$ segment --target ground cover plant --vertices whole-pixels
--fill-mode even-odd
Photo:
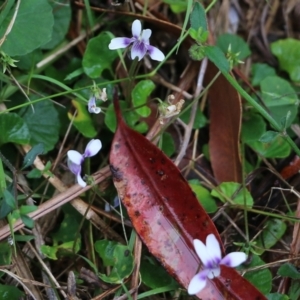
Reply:
[[[299,178],[300,162],[299,135],[300,29],[298,20],[300,5],[295,1],[273,1],[120,0],[94,1],[0,0],[0,84],[0,299],[300,299],[299,247]]]

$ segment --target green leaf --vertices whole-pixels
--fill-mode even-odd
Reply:
[[[271,293],[264,295],[266,296],[268,300],[289,300],[289,297],[287,295],[276,293]]]
[[[294,120],[298,112],[298,107],[299,101],[296,93],[289,82],[279,77],[275,76],[269,76],[262,81],[261,80],[260,87],[262,92],[261,96],[265,104],[268,108],[273,118],[274,118],[279,125],[283,117],[287,116],[289,110],[291,115],[287,121],[287,126],[290,126]]]
[[[300,273],[293,264],[289,263],[284,263],[286,264],[281,265],[277,272],[277,274],[283,277],[288,277],[294,279],[300,279]]]
[[[269,249],[277,243],[281,238],[285,232],[287,227],[286,223],[284,222],[280,219],[270,219],[265,223],[263,231],[261,235],[257,237],[256,242],[256,253],[260,254],[264,253],[266,249]]]
[[[147,126],[145,122],[138,123],[140,117],[136,112],[131,109],[125,101],[119,101],[120,106],[122,113],[123,116],[128,126],[132,128],[141,133],[142,133],[146,132],[148,127]],[[108,108],[107,109],[105,116],[105,123],[108,128],[113,132],[115,132],[117,124],[116,119],[116,117],[113,104],[110,104]]]
[[[49,2],[52,7],[53,14],[54,18],[54,24],[51,39],[47,44],[43,45],[42,49],[51,49],[58,45],[65,37],[68,31],[71,19],[71,9],[69,1],[62,0],[58,1],[54,1]]]
[[[5,241],[0,243],[0,265],[4,266],[5,265],[10,265],[12,262],[12,247]],[[0,277],[1,277],[6,273],[1,272],[0,273]],[[2,299],[1,297],[0,295],[0,299]]]
[[[132,102],[134,106],[134,107],[138,107],[140,108],[136,108],[136,113],[143,117],[147,117],[150,115],[151,111],[149,107],[147,105],[147,98],[148,98],[155,87],[154,83],[150,80],[143,80],[139,82],[138,82],[133,89],[131,94],[132,96]]]
[[[295,39],[289,38],[288,39],[280,40],[276,41],[271,44],[271,50],[274,55],[278,58],[279,64],[281,69],[289,73],[289,75],[292,81],[300,82],[300,41]]]
[[[259,141],[263,143],[269,143],[273,141],[277,136],[279,136],[280,133],[279,132],[271,131],[267,131],[260,137]]]
[[[245,205],[249,207],[253,207],[253,199],[251,195],[247,189],[243,189],[242,185],[238,183],[232,182],[223,182],[217,187],[211,191],[211,195],[218,198],[219,199],[223,202],[226,202],[226,198],[230,198],[235,204],[241,205]]]
[[[215,200],[211,195],[209,191],[201,185],[200,181],[196,179],[192,179],[194,180],[189,180],[189,184],[193,192],[195,193],[198,200],[203,207],[207,213],[212,213],[216,212],[218,208],[216,204]]]
[[[259,141],[254,141],[248,142],[248,144],[252,149],[256,151],[261,155],[266,158],[284,158],[288,156],[291,150],[290,146],[281,136],[277,136],[272,142],[267,143],[263,143]]]
[[[24,144],[28,144],[30,141],[30,135],[29,130],[27,125],[21,117],[14,113],[9,113],[5,114],[0,114],[0,146],[6,143],[13,142],[11,143]]]
[[[208,122],[206,117],[199,108],[196,112],[195,118],[193,126],[193,129],[198,129],[202,128],[206,126]],[[187,124],[189,122],[191,111],[191,109],[189,109],[180,115],[180,119]]]
[[[206,30],[207,32],[207,25],[206,14],[204,8],[199,2],[195,2],[193,9],[191,13],[190,18],[191,28],[195,29],[197,32],[199,28],[203,28],[205,32]]]
[[[3,193],[6,189],[7,188],[6,181],[5,177],[6,177],[3,166],[1,158],[0,159],[0,200],[3,195]]]
[[[1,50],[10,56],[21,56],[31,52],[48,42],[51,38],[52,29],[54,22],[52,11],[52,9],[47,0],[28,0],[24,1],[21,1],[15,22],[14,23],[11,31],[5,40],[1,48]],[[1,26],[0,35],[2,38],[14,14],[14,10],[13,8]]]
[[[154,289],[162,287],[169,285],[174,284],[174,288],[175,290],[177,285],[176,283],[173,279],[166,271],[162,266],[157,263],[154,259],[146,257],[146,258],[142,259],[141,263],[141,267],[140,269],[142,281],[144,284],[152,289]]]
[[[6,284],[4,285],[0,284],[0,299],[2,300],[6,300],[23,299],[24,293],[20,291],[17,287],[8,285]]]
[[[40,250],[42,254],[43,254],[50,259],[55,260],[57,260],[57,247],[50,246],[46,245],[41,245]]]
[[[28,127],[31,135],[30,144],[33,146],[40,143],[44,144],[45,152],[47,152],[53,149],[59,138],[60,121],[59,120],[58,114],[52,102],[48,100],[44,100],[33,104],[34,110],[33,112],[31,105],[22,109],[18,114],[22,116]]]
[[[300,296],[300,281],[298,280],[292,280],[290,288],[288,293],[289,297],[289,300],[299,300]]]
[[[35,50],[25,55],[19,56],[16,57],[16,60],[18,60],[17,65],[21,70],[29,70],[34,69],[35,65],[40,61],[43,59],[43,54],[41,50],[39,49],[35,49]]]
[[[260,269],[248,272],[243,276],[248,280],[255,286],[264,294],[269,293],[272,287],[272,274],[269,269]],[[265,266],[265,262],[258,256],[257,255],[253,255],[251,259],[251,261],[249,265],[247,265],[247,268],[251,268],[261,266]],[[238,268],[241,269],[245,269],[243,268]]]
[[[30,151],[26,154],[24,158],[23,163],[22,169],[24,169],[32,165],[34,161],[38,155],[43,154],[44,150],[44,145],[41,143],[38,144],[33,146]]]
[[[6,190],[3,193],[3,199],[8,206],[12,209],[16,209],[16,202],[14,197],[11,193],[10,191]]]
[[[112,73],[112,64],[114,60],[118,57],[117,51],[111,50],[108,48],[111,38],[106,32],[102,32],[96,37],[89,40],[83,59],[82,64],[85,73],[91,78],[95,79],[101,76],[102,72],[106,69],[110,70]]]
[[[120,283],[132,273],[134,265],[133,257],[131,252],[129,251],[128,247],[112,241],[104,240],[96,241],[95,246],[96,251],[102,259],[105,266],[112,266],[112,269],[109,275],[99,273],[99,277],[104,281],[110,283]]]
[[[29,228],[33,228],[34,226],[34,220],[26,215],[20,215],[20,217],[25,226]]]
[[[216,66],[221,72],[229,72],[230,67],[229,63],[221,49],[215,46],[206,46],[204,49],[205,54],[211,62],[213,62]]]
[[[262,135],[263,135],[266,130],[266,124],[262,116],[258,114],[254,113],[253,114],[247,115],[243,118],[245,119],[242,124],[242,138],[245,143],[253,141],[257,142]]]
[[[163,0],[163,2],[169,4],[171,9],[173,13],[178,14],[176,13],[186,12],[187,8],[187,1],[185,0]]]
[[[93,124],[93,122],[90,114],[87,109],[87,106],[78,101],[72,99],[72,103],[74,107],[75,107],[77,111],[77,114],[74,119],[72,114],[68,111],[68,119],[73,120],[73,124],[78,131],[84,136],[88,138],[94,138],[97,134],[97,132]]]
[[[218,37],[216,45],[226,54],[229,49],[229,45],[231,48],[231,52],[236,54],[239,53],[236,57],[240,60],[242,60],[249,56],[251,53],[250,49],[247,43],[240,36],[233,34],[232,34],[227,33],[223,34]]]
[[[266,64],[260,63],[254,63],[256,64],[252,64],[252,81],[251,81],[253,86],[258,86],[262,80],[269,76],[277,75],[275,69]]]
[[[22,205],[20,208],[20,214],[26,215],[26,214],[36,211],[38,207],[34,205]]]
[[[166,132],[164,132],[162,136],[162,143],[161,150],[169,157],[174,154],[175,150],[175,146],[174,141],[170,133]]]

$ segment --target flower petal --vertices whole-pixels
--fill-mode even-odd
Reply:
[[[141,37],[141,41],[143,41],[145,43],[149,44],[149,39],[152,33],[151,29],[146,29],[142,31]]]
[[[209,269],[209,272],[207,276],[208,278],[212,279],[219,276],[221,272],[221,271],[220,267],[214,267],[216,268]]]
[[[141,31],[142,26],[140,21],[139,20],[135,20],[132,24],[132,36],[137,39],[140,37]]]
[[[143,42],[135,41],[131,49],[131,59],[134,60],[137,56],[139,61],[144,57],[147,51],[146,45]]]
[[[243,252],[233,252],[228,254],[221,260],[220,264],[226,265],[226,266],[230,267],[234,267],[238,266],[247,260],[247,255]]]
[[[86,183],[82,178],[80,172],[78,175],[77,173],[76,179],[77,177],[77,182],[81,187],[85,187],[87,184]]]
[[[119,37],[121,38],[113,38],[108,46],[108,47],[110,50],[114,50],[128,47],[134,40],[129,38],[123,37]]]
[[[203,270],[194,276],[189,284],[188,289],[188,294],[191,295],[197,294],[199,292],[205,287],[207,279],[207,275],[208,271],[207,270]]]
[[[221,252],[220,245],[214,234],[209,234],[206,239],[206,247],[207,251],[210,256],[215,262],[215,263],[219,264],[221,260]]]
[[[101,108],[99,107],[91,107],[90,109],[89,107],[89,112],[92,113],[99,114],[101,112]]]
[[[95,155],[99,152],[102,147],[102,144],[100,140],[98,139],[92,139],[87,145],[85,151],[83,155],[85,157],[91,157]]]
[[[68,159],[69,160],[74,164],[79,165],[81,165],[84,159],[83,155],[82,155],[77,151],[73,150],[69,150],[67,153]]]
[[[101,112],[101,108],[97,107],[96,104],[96,98],[93,96],[89,99],[88,104],[88,110],[90,113],[94,113],[97,114]]]
[[[162,51],[155,47],[150,45],[149,44],[147,48],[150,58],[151,56],[151,59],[158,61],[163,61],[165,58],[165,56]]]
[[[195,239],[194,242],[195,251],[205,267],[207,267],[208,264],[211,263],[211,258],[207,251],[206,247],[203,242],[197,239]]]
[[[77,176],[77,175],[81,173],[81,165],[80,165],[73,163],[69,158],[67,161],[68,167],[73,174]]]

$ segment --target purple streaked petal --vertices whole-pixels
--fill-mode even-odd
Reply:
[[[72,161],[70,162],[72,163],[80,166],[84,160],[83,154],[82,156],[78,151],[72,150],[70,150],[67,152],[68,160]]]
[[[221,260],[220,264],[227,265],[225,266],[232,267],[236,267],[240,265],[241,264],[246,261],[247,257],[247,255],[243,252],[233,252],[228,254]]]
[[[67,163],[68,165],[68,167],[73,174],[77,176],[77,175],[81,173],[81,165],[76,164],[72,162],[72,161],[68,159]]]
[[[206,248],[208,253],[215,263],[219,264],[221,260],[221,252],[220,245],[214,234],[209,234],[206,239]]]
[[[101,108],[99,107],[93,107],[89,108],[89,110],[90,113],[99,114],[101,112]]]
[[[211,264],[211,258],[207,251],[206,247],[203,242],[197,239],[195,239],[194,242],[194,246],[195,250],[203,265],[206,267],[209,265],[207,264]]]
[[[139,20],[135,20],[132,24],[132,36],[137,39],[140,37],[141,31],[142,26],[140,21]]]
[[[197,294],[199,292],[205,287],[207,280],[207,278],[208,270],[203,270],[194,276],[190,282],[188,288],[188,294],[191,295]]]
[[[133,41],[134,43],[134,39],[132,39],[124,37],[119,37],[121,38],[113,38],[108,46],[108,47],[110,50],[114,50],[128,47]]]
[[[149,39],[152,33],[151,29],[146,29],[142,31],[141,37],[141,41],[147,44],[149,44]]]
[[[97,107],[96,104],[96,100],[94,96],[90,98],[88,102],[88,110],[90,113],[94,113],[97,114],[101,112],[101,108]]]
[[[144,57],[147,51],[146,45],[142,42],[136,41],[133,45],[131,49],[131,59],[134,60],[137,56],[139,61]]]
[[[102,147],[102,144],[100,140],[98,139],[92,139],[87,145],[85,149],[85,151],[83,155],[85,157],[91,157],[95,155],[99,152]]]
[[[81,173],[77,174],[76,179],[77,179],[77,183],[82,187],[85,187],[87,184],[86,183],[82,178],[80,174]]]
[[[148,45],[147,48],[149,55],[151,58],[152,59],[158,61],[163,61],[165,58],[165,56],[162,51],[155,47],[150,45]]]

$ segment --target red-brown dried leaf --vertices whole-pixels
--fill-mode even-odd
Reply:
[[[221,74],[209,89],[210,117],[210,135],[209,146],[211,163],[215,178],[219,182],[228,182],[232,181],[237,182],[242,182],[242,172],[240,154],[239,144],[241,124],[241,116],[242,110],[240,97],[238,93],[231,85],[222,74]],[[210,63],[205,76],[207,83],[211,81],[218,72],[218,69],[211,63]]]
[[[199,270],[200,261],[194,250],[193,239],[199,239],[204,242],[208,234],[213,233],[222,244],[216,228],[210,218],[201,206],[187,183],[176,166],[154,145],[144,137],[127,126],[122,119],[118,102],[115,98],[115,106],[118,122],[118,127],[113,140],[110,156],[110,165],[115,185],[135,229],[144,243],[152,254],[157,258],[166,269],[183,287],[187,288],[191,279]],[[254,299],[258,300],[266,298],[233,269],[221,266],[221,276],[208,281],[206,287],[197,295],[199,299],[219,300],[224,299]]]

